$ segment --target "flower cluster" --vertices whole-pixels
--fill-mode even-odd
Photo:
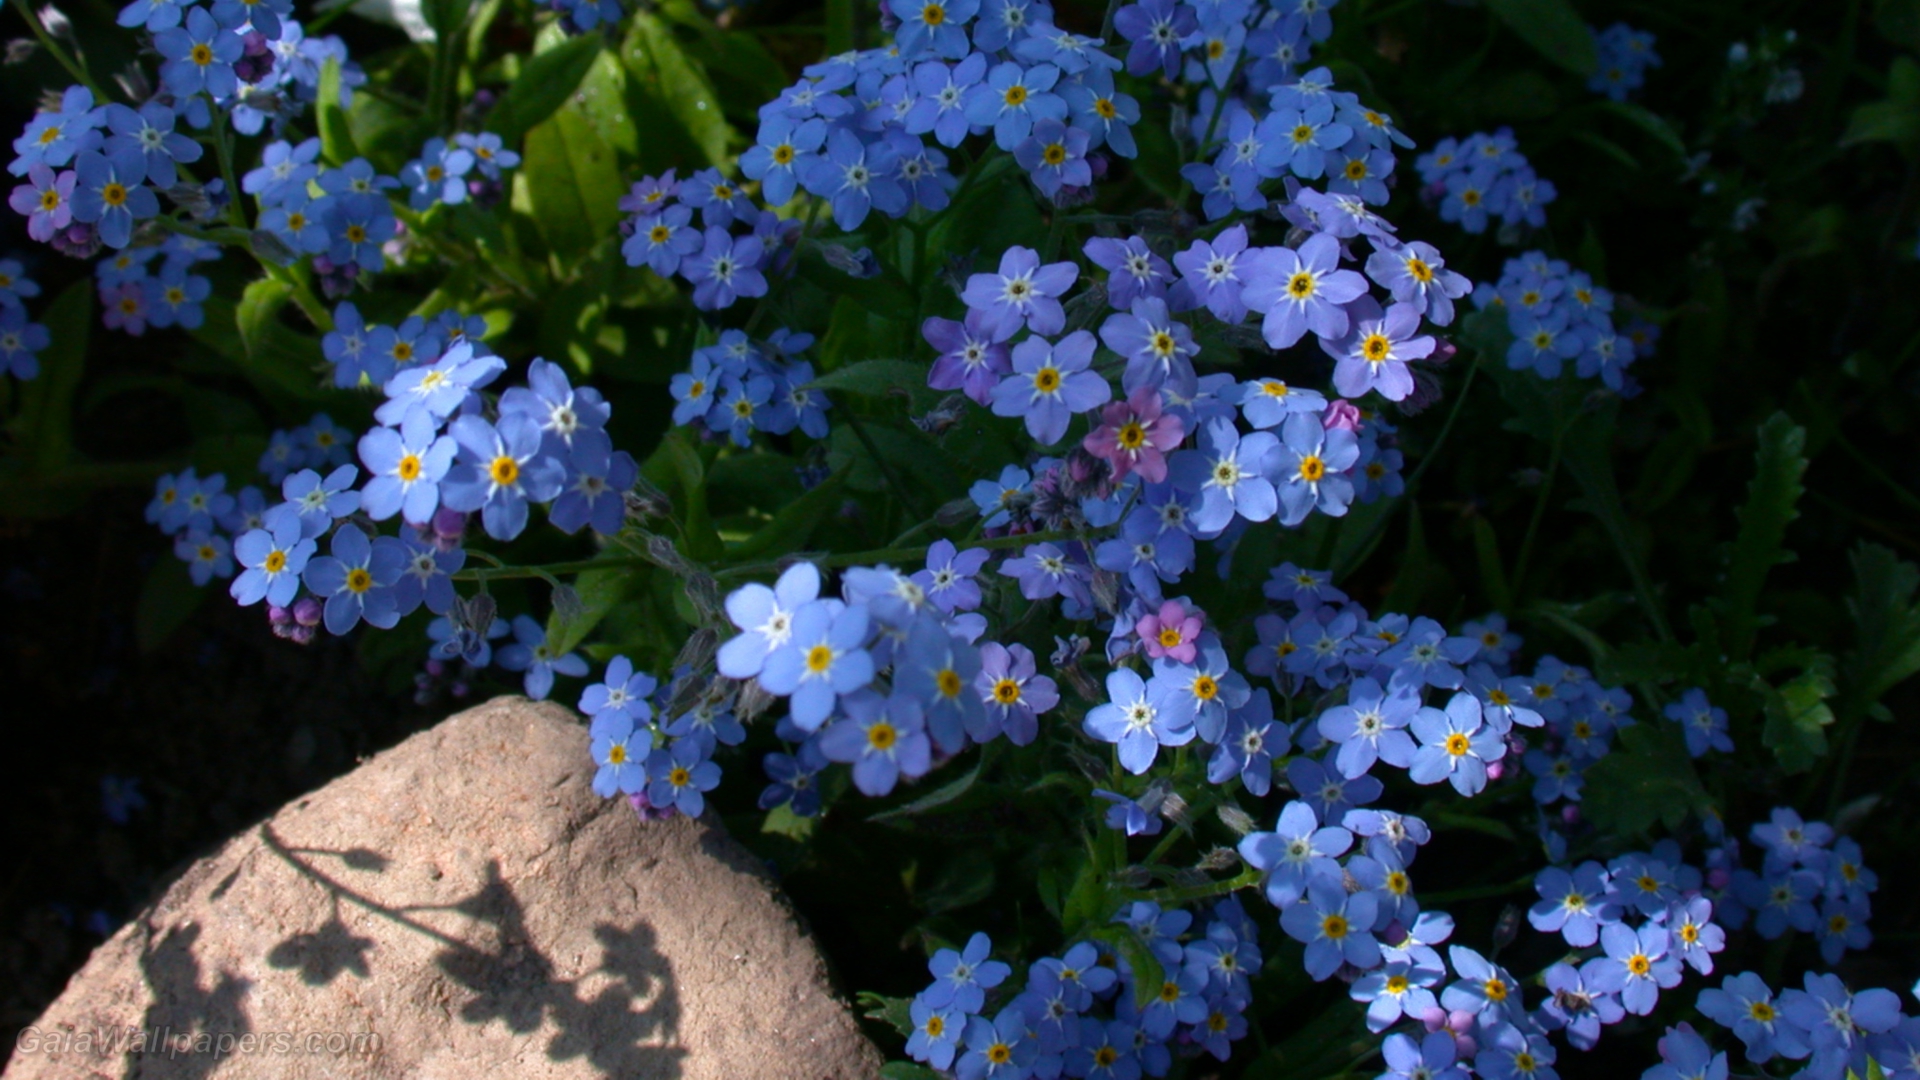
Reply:
[[[664,278],[677,274],[693,285],[695,306],[704,310],[729,308],[737,299],[764,296],[768,288],[767,272],[781,265],[790,245],[797,240],[799,224],[755,207],[744,191],[711,168],[677,181],[674,170],[636,182],[619,207],[632,215],[623,225],[622,253],[629,266],[645,266]],[[701,214],[698,227],[692,222],[695,210]]]
[[[1229,1059],[1232,1043],[1246,1035],[1248,1025],[1242,1014],[1251,1000],[1250,981],[1262,967],[1257,930],[1236,899],[1214,903],[1204,924],[1196,924],[1193,913],[1141,901],[1126,907],[1112,919],[1138,947],[1137,957],[1153,959],[1154,972],[1141,972],[1106,941],[1082,941],[1030,965],[1024,985],[1015,992],[1010,965],[991,959],[991,940],[976,932],[963,949],[939,949],[928,964],[933,980],[908,1006],[912,1032],[906,1048],[910,1057],[968,1080],[1062,1076],[1112,1078],[1166,1075],[1175,1054]]]
[[[1506,358],[1509,369],[1533,371],[1545,379],[1558,378],[1567,361],[1573,361],[1579,378],[1599,378],[1610,389],[1627,398],[1638,394],[1638,384],[1627,370],[1642,353],[1633,336],[1616,329],[1612,318],[1616,299],[1611,291],[1594,283],[1589,274],[1572,268],[1567,262],[1535,251],[1509,259],[1497,283],[1484,283],[1476,287],[1472,298],[1478,307],[1504,310],[1513,339]]]
[[[218,179],[201,186],[184,167],[202,159],[202,143],[175,128],[181,123],[201,131],[213,125],[212,109],[220,109],[237,132],[253,136],[270,127],[276,133],[317,98],[323,65],[337,62],[342,107],[365,78],[338,37],[307,39],[287,0],[217,0],[208,7],[178,0],[135,0],[120,12],[120,25],[146,29],[160,58],[159,91],[136,107],[100,102],[86,86],[69,86],[56,107],[39,112],[12,146],[16,155],[8,170],[28,181],[12,190],[10,206],[29,219],[29,236],[83,258],[105,245],[119,250],[133,243],[135,224],[159,214],[161,193],[201,218],[234,194]]]
[[[130,246],[101,259],[95,266],[95,280],[104,326],[135,336],[143,335],[147,327],[197,329],[204,321],[203,303],[212,292],[208,278],[191,272],[198,263],[219,257],[217,246],[183,235],[172,235],[160,244]]]
[[[1474,133],[1462,139],[1444,138],[1415,162],[1422,179],[1424,199],[1438,203],[1440,217],[1473,234],[1484,233],[1495,218],[1502,224],[1501,235],[1519,236],[1521,229],[1545,227],[1545,207],[1558,196],[1554,183],[1537,175],[1520,152],[1511,131],[1503,127],[1494,133]]]
[[[40,370],[38,354],[50,344],[51,338],[45,326],[30,321],[25,302],[41,293],[39,284],[25,274],[20,261],[0,258],[0,371],[22,381],[36,378]]]
[[[695,350],[691,371],[675,375],[669,385],[675,404],[674,424],[690,425],[707,435],[730,439],[736,446],[747,447],[754,431],[781,436],[797,430],[816,440],[828,437],[827,410],[832,406],[825,394],[810,387],[815,375],[811,363],[798,358],[814,343],[811,335],[779,329],[764,343],[755,344],[742,330],[723,331],[716,344]]]
[[[1811,1080],[1838,1080],[1848,1074],[1870,1075],[1870,1057],[1885,1076],[1911,1076],[1920,1057],[1920,1018],[1903,1016],[1898,995],[1886,989],[1868,989],[1855,993],[1836,975],[1806,972],[1802,988],[1784,988],[1777,997],[1758,974],[1746,972],[1725,979],[1720,988],[1701,991],[1697,1007],[1708,1018],[1734,1031],[1749,1061],[1758,1064],[1776,1059],[1808,1062],[1796,1075]],[[1648,1070],[1646,1080],[1695,1075],[1693,1063],[1717,1062],[1716,1075],[1726,1075],[1726,1054],[1713,1055],[1705,1041],[1689,1031],[1684,1033],[1676,1048],[1671,1030],[1660,1051],[1670,1071]]]
[[[1739,845],[1729,839],[1711,861],[1726,872],[1716,875],[1724,923],[1737,929],[1751,919],[1754,929],[1763,939],[1778,939],[1790,929],[1814,934],[1828,963],[1837,963],[1847,950],[1862,950],[1871,944],[1869,895],[1878,889],[1878,877],[1863,864],[1861,848],[1852,838],[1838,837],[1832,827],[1822,822],[1806,822],[1791,808],[1775,808],[1768,823],[1754,825],[1748,838],[1765,853],[1759,873],[1741,867]]]
[[[1661,66],[1661,59],[1654,50],[1654,35],[1646,31],[1636,30],[1623,23],[1617,23],[1604,30],[1591,29],[1598,58],[1598,65],[1588,84],[1591,91],[1604,94],[1615,101],[1624,101],[1632,92],[1644,85],[1646,68]]]
[[[591,754],[598,767],[592,786],[601,797],[626,796],[641,815],[653,820],[679,813],[696,817],[703,813],[705,793],[718,786],[721,768],[710,759],[719,745],[736,746],[745,739],[745,730],[722,701],[703,693],[679,715],[667,716],[691,675],[683,672],[680,681],[662,685],[649,673],[635,670],[629,658],[617,656],[607,664],[603,681],[586,687],[578,706],[590,719]],[[585,674],[583,665],[571,674]]]

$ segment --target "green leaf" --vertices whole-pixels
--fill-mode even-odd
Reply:
[[[351,133],[347,113],[341,104],[340,62],[337,58],[329,57],[322,66],[315,105],[316,121],[320,136],[323,160],[332,165],[341,166],[359,155]]]
[[[1387,596],[1382,602],[1383,609],[1391,611],[1413,611],[1421,609],[1420,601],[1430,581],[1431,560],[1418,504],[1409,500],[1407,508],[1408,518],[1407,545]]]
[[[434,30],[437,38],[444,40],[450,35],[456,35],[467,17],[471,0],[422,0],[421,12],[429,28]]]
[[[861,1007],[863,1016],[889,1024],[903,1037],[911,1035],[915,1029],[910,1014],[911,999],[890,997],[869,991],[862,991],[856,994],[856,1004]]]
[[[691,138],[695,147],[705,156],[705,164],[718,164],[726,158],[731,129],[724,117],[717,96],[703,70],[684,52],[671,28],[650,12],[634,14],[624,56],[626,67],[647,94],[664,106],[666,111]]]
[[[1666,119],[1642,106],[1629,102],[1602,101],[1593,106],[1600,111],[1618,116],[1638,127],[1672,153],[1677,161],[1684,161],[1689,156],[1685,142]]]
[[[1920,607],[1915,604],[1916,589],[1920,587],[1920,567],[1898,560],[1892,551],[1878,545],[1863,543],[1854,550],[1851,560],[1855,578],[1855,594],[1846,601],[1854,622],[1855,646],[1844,662],[1843,711],[1850,717],[1867,709],[1898,684],[1920,671]]]
[[[533,216],[552,253],[565,265],[578,265],[597,245],[615,235],[620,214],[618,203],[625,189],[615,151],[574,102],[569,102],[544,122],[532,128],[525,137],[522,167],[517,176]]]
[[[486,128],[499,135],[506,147],[516,147],[529,131],[552,116],[579,88],[602,51],[604,38],[597,34],[585,34],[569,38],[551,48],[535,53],[486,117]]]
[[[769,522],[745,540],[727,550],[729,561],[738,561],[759,556],[770,551],[789,552],[803,550],[817,525],[839,506],[849,468],[844,468],[831,475],[824,481],[780,509]]]
[[[894,1061],[883,1065],[879,1074],[882,1080],[942,1080],[942,1074],[918,1063]]]
[[[851,51],[854,47],[855,19],[855,0],[825,0],[825,46],[828,55],[838,55]]]
[[[211,587],[199,587],[192,583],[186,564],[176,559],[169,557],[157,560],[143,583],[136,605],[135,622],[135,637],[138,649],[144,653],[151,653],[160,647],[197,612]]]
[[[1593,34],[1569,0],[1485,0],[1486,5],[1497,18],[1548,59],[1579,75],[1592,75],[1598,68],[1598,56]]]
[[[1166,978],[1164,969],[1152,951],[1131,928],[1109,924],[1090,929],[1086,935],[1109,944],[1127,961],[1134,974],[1136,1004],[1142,1009],[1158,995]]]
[[[820,376],[810,384],[812,388],[823,390],[842,390],[866,396],[883,396],[896,389],[916,390],[924,386],[927,375],[927,364],[895,359],[873,359],[856,362]]]
[[[1621,835],[1644,835],[1658,822],[1670,829],[1679,827],[1690,814],[1703,815],[1712,811],[1713,804],[1694,770],[1679,725],[1657,721],[1639,723],[1621,730],[1617,747],[1586,771],[1582,808],[1599,829]]]
[[[953,803],[967,793],[979,781],[992,755],[993,743],[982,749],[973,769],[957,779],[946,784],[925,796],[894,808],[871,815],[867,820],[874,823],[891,822],[925,813]]]
[[[1826,701],[1836,690],[1824,669],[1812,668],[1780,687],[1770,687],[1763,683],[1765,719],[1762,735],[1763,744],[1773,751],[1784,772],[1792,774],[1808,771],[1829,749],[1823,728],[1834,722],[1834,716]]]
[[[1747,502],[1738,512],[1740,531],[1730,551],[1725,580],[1715,606],[1722,625],[1722,647],[1729,658],[1737,662],[1749,658],[1761,622],[1757,612],[1760,596],[1771,567],[1793,560],[1794,555],[1783,547],[1787,525],[1798,517],[1797,502],[1804,490],[1800,480],[1808,464],[1804,452],[1806,432],[1783,413],[1776,413],[1759,427],[1754,478],[1749,485]]]
[[[278,314],[289,300],[293,292],[292,284],[271,277],[264,277],[247,284],[235,311],[235,321],[242,345],[250,359],[256,356],[265,348],[269,328],[276,323]]]
[[[66,288],[44,311],[38,321],[47,328],[51,341],[40,354],[41,375],[19,386],[20,410],[14,421],[17,442],[30,454],[35,469],[47,473],[66,465],[72,454],[71,436],[75,395],[81,382],[93,320],[93,285],[83,279]]]
[[[1693,675],[1695,667],[1692,650],[1674,643],[1640,642],[1625,645],[1611,651],[1605,659],[1596,665],[1597,678],[1609,685],[1636,683],[1660,684],[1689,679]]]
[[[563,655],[574,650],[614,607],[622,603],[638,589],[642,574],[631,568],[608,568],[582,571],[572,584],[579,600],[579,610],[574,613],[564,612],[558,604],[550,614],[546,628],[546,642],[554,655]]]
[[[1920,65],[1909,57],[1899,56],[1889,68],[1886,100],[1860,105],[1851,116],[1847,130],[1840,140],[1842,146],[1878,141],[1893,142],[1910,151],[1920,140]]]
[[[247,333],[252,336],[252,348],[242,333],[242,318],[239,305],[218,290],[203,302],[205,318],[201,326],[190,332],[195,339],[231,361],[262,390],[308,402],[331,398],[332,392],[320,382],[319,367],[322,360],[317,337],[300,333],[262,314],[271,290],[262,279],[252,284],[262,286],[260,293],[254,293],[255,309],[246,316]]]
[[[1481,582],[1492,610],[1505,611],[1512,609],[1512,597],[1507,575],[1507,567],[1500,553],[1497,536],[1488,520],[1483,516],[1475,514],[1471,524],[1477,564]]]
[[[797,842],[804,842],[812,835],[817,819],[813,817],[802,817],[794,813],[789,804],[782,803],[776,806],[768,813],[761,829],[762,833],[785,836]]]
[[[703,561],[716,558],[723,552],[723,545],[709,517],[705,479],[705,465],[699,453],[691,444],[684,428],[677,428],[662,439],[658,453],[663,455],[682,488],[675,507],[682,514],[681,521],[689,557]]]

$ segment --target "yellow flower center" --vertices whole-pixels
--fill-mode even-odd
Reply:
[[[677,765],[669,773],[667,780],[674,788],[687,786],[691,779],[689,770],[682,766]]]
[[[931,27],[937,27],[944,23],[946,14],[942,5],[935,3],[931,3],[924,6],[922,12],[923,23]]]
[[[1021,688],[1019,683],[1010,678],[1003,678],[996,682],[992,691],[995,701],[1003,705],[1011,705],[1017,703],[1021,697]]]
[[[53,188],[49,188],[40,193],[40,206],[43,211],[51,212],[59,208],[61,204],[61,198],[57,190]]]
[[[1361,350],[1364,357],[1368,362],[1375,364],[1382,363],[1389,358],[1391,350],[1391,342],[1383,333],[1373,333],[1363,338]]]
[[[1456,732],[1450,734],[1445,741],[1445,749],[1448,754],[1456,757],[1464,755],[1470,750],[1470,739],[1464,733]]]
[[[1368,168],[1366,163],[1363,159],[1355,158],[1348,161],[1344,168],[1344,175],[1348,180],[1356,182],[1364,180],[1368,177]]]
[[[1174,648],[1182,644],[1183,639],[1180,630],[1174,627],[1164,627],[1159,631],[1157,639],[1159,644],[1164,648]]]
[[[922,1029],[932,1039],[938,1039],[944,1034],[945,1022],[943,1017],[936,1013],[929,1016]]]
[[[348,591],[357,594],[362,594],[368,591],[373,585],[373,580],[368,569],[355,567],[347,574],[345,585]]]
[[[410,343],[403,341],[397,341],[391,350],[391,354],[395,360],[404,363],[411,359],[413,355],[413,347]]]
[[[834,658],[833,650],[827,644],[819,644],[812,647],[808,652],[806,658],[806,665],[809,671],[817,675],[824,673],[831,668]]]
[[[1160,989],[1159,996],[1161,1000],[1169,1003],[1177,1001],[1180,996],[1180,990],[1176,982],[1170,981],[1165,981]]]
[[[941,695],[948,698],[956,697],[963,688],[963,681],[960,675],[950,667],[939,671],[936,676],[936,686]]]
[[[502,487],[513,486],[517,481],[519,473],[519,467],[517,461],[509,456],[503,455],[494,459],[489,469],[490,478],[495,485]]]
[[[1651,969],[1651,960],[1643,954],[1634,954],[1628,958],[1626,965],[1630,973],[1635,976],[1645,976],[1649,974]]]
[[[1067,148],[1061,143],[1049,143],[1043,150],[1043,160],[1046,165],[1057,167],[1065,163],[1067,156]]]
[[[1324,461],[1317,455],[1310,454],[1302,458],[1298,467],[1298,475],[1301,479],[1311,482],[1317,482],[1324,478],[1326,469]]]
[[[269,574],[277,574],[283,572],[287,565],[287,559],[285,553],[279,550],[274,550],[269,552],[263,561],[262,568]]]
[[[1107,98],[1097,98],[1094,103],[1094,110],[1099,117],[1106,120],[1112,120],[1117,118],[1117,109],[1111,100]]]
[[[1335,940],[1342,940],[1349,932],[1349,923],[1346,917],[1340,914],[1329,914],[1322,919],[1322,932],[1324,937]]]
[[[1218,684],[1212,677],[1204,674],[1194,680],[1192,687],[1192,694],[1201,701],[1210,701],[1218,695]]]
[[[1117,444],[1128,451],[1137,450],[1146,443],[1146,437],[1144,429],[1137,421],[1129,421],[1120,428],[1116,437]]]
[[[1013,1051],[1010,1045],[996,1041],[989,1046],[985,1056],[990,1063],[996,1065],[1004,1065],[1011,1061]]]
[[[1035,389],[1042,393],[1051,394],[1060,388],[1062,380],[1060,372],[1055,368],[1050,366],[1041,368],[1033,377],[1033,382]]]
[[[882,721],[869,726],[867,733],[869,744],[874,750],[885,751],[894,746],[897,741],[898,734],[896,729],[889,723]]]
[[[1483,991],[1487,999],[1494,1002],[1502,1002],[1507,998],[1509,991],[1506,983],[1497,977],[1493,977],[1486,980],[1483,984]]]
[[[608,750],[608,763],[615,765],[625,764],[627,757],[627,749],[624,743],[614,743]]]
[[[417,480],[422,472],[422,464],[417,455],[407,454],[402,457],[396,467],[396,476],[403,481],[410,482]]]
[[[210,46],[204,43],[197,43],[191,47],[190,54],[191,61],[199,66],[208,66],[214,61],[213,51]]]
[[[1009,107],[1019,107],[1023,105],[1027,96],[1027,89],[1021,84],[1016,84],[1006,89],[1003,96],[1005,104]]]
[[[1775,1019],[1776,1011],[1767,1001],[1753,1001],[1749,1007],[1749,1014],[1752,1019],[1763,1024],[1769,1024]]]
[[[783,166],[791,164],[795,157],[795,150],[791,145],[782,143],[774,148],[771,155],[775,163]]]
[[[124,185],[117,182],[110,182],[103,186],[101,193],[102,201],[109,207],[119,207],[125,204],[128,193]]]
[[[1292,275],[1288,281],[1287,290],[1289,295],[1298,300],[1303,300],[1313,295],[1316,283],[1313,274],[1305,271],[1301,271]]]
[[[349,224],[345,230],[345,237],[353,244],[359,244],[365,242],[367,238],[366,228],[358,224]]]

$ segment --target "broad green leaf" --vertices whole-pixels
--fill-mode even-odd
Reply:
[[[839,55],[853,50],[855,46],[854,39],[856,17],[854,0],[825,0],[825,42],[827,55]]]
[[[915,1029],[910,1016],[910,999],[884,996],[870,991],[861,991],[856,996],[856,1002],[865,1017],[887,1023],[903,1037],[911,1035]]]
[[[1737,512],[1741,528],[1729,554],[1725,581],[1715,606],[1722,626],[1722,644],[1727,655],[1736,662],[1750,657],[1761,621],[1757,613],[1760,596],[1770,569],[1795,557],[1783,547],[1787,526],[1798,517],[1797,502],[1803,491],[1801,478],[1808,464],[1804,452],[1806,432],[1783,413],[1776,413],[1759,427],[1754,477],[1749,486],[1746,504]]]
[[[341,103],[340,63],[337,58],[329,57],[322,66],[315,108],[316,123],[320,133],[322,156],[326,162],[337,167],[359,156],[351,131],[347,114]]]
[[[1688,149],[1684,141],[1665,118],[1635,103],[1627,102],[1601,101],[1593,106],[1600,111],[1618,116],[1638,127],[1672,153],[1677,161],[1684,161],[1688,156]]]
[[[1090,929],[1087,935],[1110,945],[1126,960],[1132,969],[1135,983],[1135,1003],[1142,1009],[1158,995],[1167,976],[1164,969],[1152,951],[1138,935],[1127,927],[1109,924]]]
[[[457,34],[466,19],[470,5],[470,0],[422,0],[421,13],[428,25],[441,40],[452,34]]]
[[[1888,72],[1887,99],[1858,106],[1850,119],[1847,131],[1839,141],[1842,146],[1875,141],[1893,142],[1910,151],[1920,140],[1920,66],[1912,58],[1901,56],[1895,58]]]
[[[614,149],[597,133],[577,108],[567,105],[527,133],[522,167],[515,178],[524,183],[532,213],[552,253],[565,265],[578,265],[599,243],[615,236],[619,217],[618,202],[624,190]]]
[[[573,586],[580,603],[580,609],[570,617],[557,606],[550,614],[546,629],[546,641],[554,655],[563,655],[574,650],[615,606],[622,603],[640,587],[643,572],[634,568],[610,568],[583,571],[574,579]]]
[[[499,135],[507,147],[516,147],[529,131],[552,116],[580,86],[602,51],[604,39],[599,34],[584,34],[570,38],[531,57],[486,118],[486,128]]]
[[[811,385],[816,390],[840,390],[871,397],[884,396],[896,389],[914,390],[924,386],[927,375],[927,364],[895,359],[875,359],[857,362],[827,373],[815,379]]]
[[[39,355],[40,375],[19,387],[21,409],[14,421],[18,444],[30,454],[35,469],[48,473],[66,464],[72,453],[71,437],[75,396],[81,381],[93,321],[94,293],[92,282],[83,279],[66,288],[37,319],[49,331],[50,343]]]
[[[1480,581],[1492,610],[1505,611],[1512,609],[1512,596],[1507,577],[1507,567],[1501,555],[1497,537],[1489,521],[1483,516],[1475,514],[1471,526]]]
[[[1592,32],[1569,0],[1484,0],[1489,10],[1501,21],[1548,59],[1579,75],[1592,75],[1598,68],[1598,55]]]
[[[1658,822],[1670,829],[1679,827],[1690,814],[1703,815],[1712,811],[1713,804],[1695,772],[1678,725],[1654,720],[1622,729],[1617,746],[1586,771],[1582,808],[1598,828],[1624,836],[1644,835]]]
[[[159,648],[198,611],[209,590],[218,586],[217,580],[205,587],[194,586],[187,565],[169,554],[166,558],[158,559],[143,583],[136,607],[135,620],[136,642],[140,652],[149,653]]]
[[[241,333],[239,306],[225,294],[216,291],[203,302],[205,318],[201,326],[190,332],[195,339],[231,361],[263,391],[307,402],[322,400],[334,395],[323,383],[319,371],[323,360],[317,335],[300,333],[275,320],[262,320],[256,312],[248,318],[255,346],[250,350]]]
[[[1814,667],[1781,686],[1772,688],[1763,683],[1765,719],[1762,735],[1763,744],[1771,749],[1784,772],[1794,774],[1808,771],[1829,750],[1824,728],[1834,722],[1834,716],[1826,701],[1836,690],[1824,670]]]
[[[686,540],[688,557],[698,560],[714,559],[722,555],[723,545],[709,518],[705,477],[705,467],[700,454],[691,444],[684,428],[676,428],[661,440],[658,453],[664,456],[671,473],[679,481],[681,492],[675,502]]]
[[[803,817],[794,813],[789,805],[784,803],[774,807],[768,814],[761,828],[762,833],[781,835],[798,842],[804,842],[812,835],[817,819],[813,817]]]
[[[894,1061],[882,1066],[879,1074],[882,1080],[942,1080],[942,1074],[918,1063]],[[911,1034],[911,1028],[907,1034]]]
[[[625,65],[642,90],[650,97],[658,101],[691,138],[694,145],[705,157],[704,164],[717,164],[726,159],[731,130],[724,117],[717,96],[705,74],[680,45],[671,27],[649,12],[640,12],[632,17],[632,25],[624,52]]]
[[[847,471],[843,468],[801,496],[782,507],[769,522],[743,541],[731,547],[727,552],[728,559],[736,562],[774,551],[787,552],[804,550],[815,529],[841,502]]]
[[[1850,717],[1870,707],[1896,685],[1920,671],[1920,606],[1916,606],[1916,589],[1920,587],[1920,567],[1898,560],[1892,551],[1878,545],[1863,543],[1856,548],[1851,559],[1856,583],[1854,595],[1846,602],[1854,623],[1855,647],[1844,659],[1843,709]]]
[[[250,359],[256,357],[266,347],[269,328],[276,323],[279,313],[289,300],[294,289],[291,284],[272,277],[264,277],[247,284],[235,309],[236,326],[242,345]]]

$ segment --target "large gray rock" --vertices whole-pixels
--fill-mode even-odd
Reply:
[[[507,697],[456,715],[293,804],[190,868],[159,901],[104,944],[14,1049],[6,1079],[93,1077],[571,1078],[576,1077],[801,1080],[874,1077],[881,1059],[828,986],[822,962],[754,860],[708,819],[642,824],[624,803],[593,795],[585,729],[563,708]]]

